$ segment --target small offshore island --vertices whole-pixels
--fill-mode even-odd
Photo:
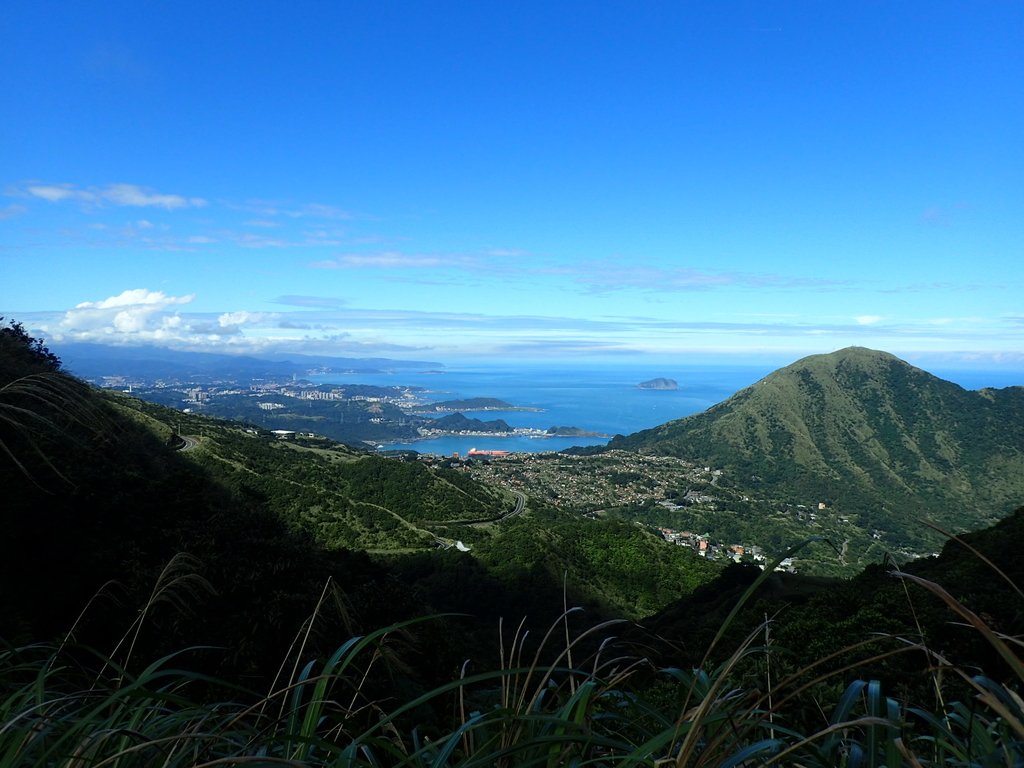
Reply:
[[[679,386],[675,379],[659,377],[642,382],[636,386],[642,389],[670,391],[677,390]]]

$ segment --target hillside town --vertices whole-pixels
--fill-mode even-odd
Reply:
[[[597,457],[566,454],[524,454],[490,455],[483,461],[473,461],[465,457],[452,457],[446,463],[471,471],[475,478],[521,492],[559,508],[579,511],[587,517],[599,518],[614,510],[654,505],[668,512],[678,511],[696,505],[713,510],[723,503],[715,489],[723,471],[672,457],[644,455],[621,451],[610,451]],[[700,534],[661,525],[647,525],[651,530],[671,544],[688,547],[700,556],[708,559],[755,563],[764,569],[770,560],[762,546],[750,543],[728,543],[717,540],[709,533]],[[785,557],[775,569],[796,572],[795,559]]]

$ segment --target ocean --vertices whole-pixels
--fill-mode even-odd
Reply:
[[[425,388],[424,400],[442,400],[492,396],[516,406],[543,409],[536,411],[486,411],[465,413],[482,420],[503,419],[512,426],[545,430],[553,426],[569,426],[609,435],[628,434],[702,411],[772,372],[773,366],[706,365],[652,368],[599,366],[553,367],[529,366],[448,367],[439,371],[399,371],[375,374],[326,374],[309,377],[318,383],[365,384],[384,386],[416,386]],[[441,455],[468,452],[471,448],[520,452],[557,451],[568,447],[606,444],[608,438],[558,437],[453,437],[385,444],[381,450],[408,449]],[[934,374],[970,389],[1024,384],[1024,373],[1017,371],[975,370],[932,371]],[[679,385],[677,390],[652,390],[639,388],[637,384],[657,377],[674,379]]]
[[[541,411],[488,411],[466,412],[467,416],[486,420],[503,419],[512,426],[545,430],[553,426],[575,427],[608,435],[627,434],[704,410],[769,373],[772,368],[739,366],[665,368],[642,370],[631,367],[490,367],[448,368],[435,372],[398,371],[378,374],[327,374],[308,377],[317,383],[364,384],[383,386],[409,385],[426,388],[423,399],[436,400],[494,397],[519,407],[535,408]],[[383,450],[408,449],[447,456],[456,451],[463,455],[470,449],[533,452],[557,451],[572,446],[604,445],[608,438],[515,436],[511,437],[447,437],[384,445]],[[677,390],[653,390],[640,388],[638,384],[657,377],[674,379],[679,385]]]

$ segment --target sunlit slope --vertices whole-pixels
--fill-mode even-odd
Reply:
[[[224,485],[267,508],[294,528],[303,530],[328,547],[381,550],[435,547],[435,537],[430,523],[495,517],[514,508],[513,496],[473,481],[463,473],[440,467],[429,467],[415,461],[391,459],[357,450],[327,439],[280,440],[268,433],[223,420],[184,414],[131,398],[118,398],[126,410],[135,409],[159,424],[170,425],[191,436],[197,443],[187,456]]]
[[[969,391],[912,366],[890,354],[857,347],[805,358],[777,371],[703,413],[613,440],[609,447],[685,457],[728,468],[738,484],[841,506],[860,515],[860,522],[891,531],[893,519],[927,515],[960,529],[992,521],[1010,512],[1024,497],[1024,388]]]

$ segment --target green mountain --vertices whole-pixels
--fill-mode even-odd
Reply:
[[[1005,517],[1024,497],[1024,387],[970,391],[938,378],[887,353],[857,347],[805,358],[777,371],[707,411],[611,441],[608,448],[676,456],[723,468],[737,486],[767,497],[799,498],[850,515],[863,531],[873,531],[892,545],[922,544],[933,540],[915,520],[924,516],[956,531],[979,527]]]

